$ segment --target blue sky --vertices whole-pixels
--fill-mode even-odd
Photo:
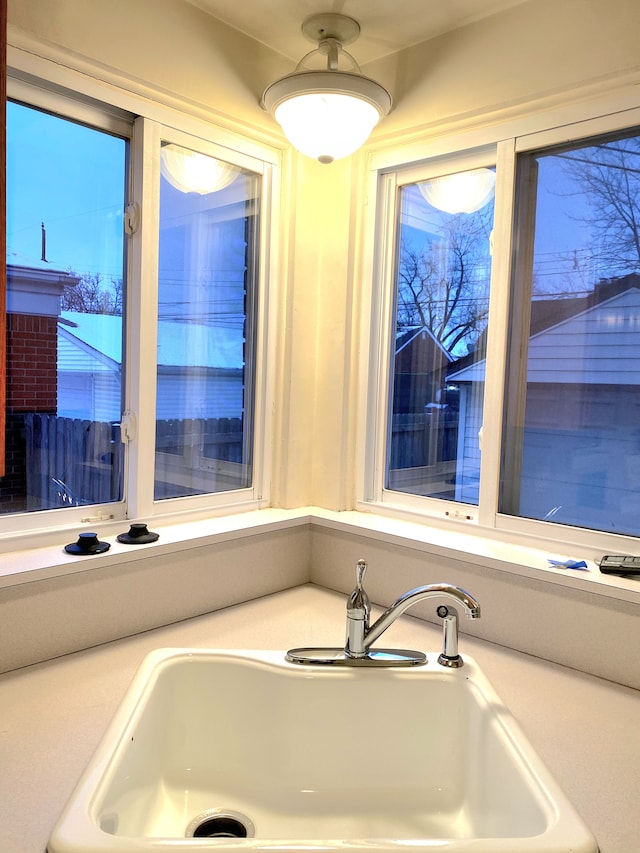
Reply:
[[[123,223],[126,141],[12,102],[7,104],[7,249],[9,262],[26,265],[41,262],[41,222],[45,224],[47,239],[47,260],[52,268],[74,271],[79,274],[100,274],[106,279],[122,277]]]

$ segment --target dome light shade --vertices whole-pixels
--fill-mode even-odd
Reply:
[[[425,200],[433,207],[451,214],[475,212],[485,206],[494,197],[496,176],[493,170],[485,168],[472,170],[443,176],[419,183],[418,187]]]
[[[265,89],[261,102],[264,109],[271,113],[281,126],[286,137],[299,152],[326,164],[350,155],[364,144],[375,126],[391,109],[391,97],[384,87],[361,73],[353,57],[342,50],[342,40],[339,36],[349,33],[349,40],[356,38],[359,31],[358,23],[342,15],[326,14],[309,18],[303,25],[303,32],[310,37],[315,33],[323,33],[318,48],[303,58],[295,72],[276,81]],[[303,69],[312,56],[327,56],[327,69],[313,70]],[[357,70],[341,71],[338,66],[345,56]]]
[[[240,172],[238,168],[210,156],[173,144],[165,144],[161,150],[161,173],[170,184],[184,193],[194,192],[203,195],[218,191],[230,185]]]

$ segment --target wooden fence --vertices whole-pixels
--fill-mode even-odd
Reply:
[[[392,417],[391,443],[389,457],[389,469],[393,470],[427,466],[457,459],[458,413],[445,410],[433,410],[428,413],[396,413]]]
[[[241,418],[211,418],[207,419],[176,419],[156,421],[156,449],[162,452],[183,456],[185,448],[197,448],[203,457],[239,463],[243,461],[243,423]]]
[[[54,415],[30,413],[25,416],[25,429],[27,472],[27,509],[39,509],[107,502],[121,499],[122,494],[123,447],[120,441],[120,426],[116,424],[58,417]]]
[[[455,499],[459,464],[457,458],[458,446],[458,412],[434,409],[426,413],[397,413],[393,415],[387,478],[387,484],[390,489],[408,493],[426,495],[451,500]]]
[[[121,442],[120,424],[99,422],[29,412],[25,417],[27,476],[27,506],[31,510],[110,502],[122,499],[123,485],[124,446]],[[240,418],[172,420],[157,421],[157,451],[184,460],[185,466],[198,468],[199,460],[220,460],[231,463],[243,461],[243,424]]]
[[[121,499],[123,486],[124,447],[120,440],[120,424],[66,418],[43,414],[27,414],[25,419],[28,509],[113,502]],[[169,467],[179,482],[201,469],[211,481],[212,460],[239,465],[246,461],[242,418],[212,418],[208,419],[174,419],[158,421],[156,428],[156,449],[161,458],[176,460]],[[435,410],[431,413],[397,414],[393,415],[389,464],[389,470],[433,468],[457,458],[458,413]],[[234,475],[228,475],[228,487],[236,487]],[[216,490],[212,487],[203,482],[203,490]],[[225,474],[218,469],[215,473],[219,480]]]

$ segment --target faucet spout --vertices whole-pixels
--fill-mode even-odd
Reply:
[[[401,615],[411,606],[423,600],[437,597],[452,599],[454,603],[462,607],[467,617],[473,619],[480,618],[480,606],[476,599],[463,589],[450,584],[438,583],[415,588],[402,595],[367,629],[365,620],[352,620],[347,610],[347,643],[345,649],[347,655],[358,658],[365,657],[370,647],[387,629]]]

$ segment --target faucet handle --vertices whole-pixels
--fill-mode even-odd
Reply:
[[[366,561],[361,559],[356,563],[356,585],[349,597],[347,603],[347,608],[350,618],[360,619],[365,621],[368,628],[368,623],[370,611],[370,603],[369,598],[363,586],[363,581],[367,566]]]
[[[363,586],[363,581],[367,566],[366,561],[361,559],[356,564],[356,586],[348,597],[346,606],[347,610],[345,652],[347,658],[363,658],[367,655],[364,643],[366,635],[369,629],[370,609],[370,600]]]

